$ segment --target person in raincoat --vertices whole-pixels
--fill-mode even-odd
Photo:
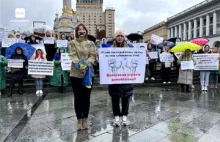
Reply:
[[[32,75],[33,79],[34,77],[35,79],[36,95],[42,95],[43,93],[43,79],[47,76],[43,75]],[[32,57],[31,56],[31,60],[40,61],[47,61],[47,59],[44,52],[40,49],[36,49],[36,50]]]
[[[85,73],[87,72],[86,69],[78,69],[77,64],[82,60],[86,61],[88,62],[88,66],[91,68],[92,72],[92,76],[94,76],[93,65],[95,61],[96,53],[95,46],[93,42],[88,40],[88,31],[84,24],[79,24],[76,28],[75,33],[76,39],[71,41],[69,44],[69,55],[72,61],[72,64],[70,74],[70,78],[73,91],[74,95],[74,100],[75,110],[78,122],[78,130],[84,129],[88,129],[88,117],[90,106],[90,96],[92,88],[87,88],[87,87],[83,85],[84,77]],[[91,79],[94,80],[94,79],[95,78]]]
[[[114,84],[108,86],[109,95],[111,96],[113,113],[114,117],[114,120],[113,125],[117,127],[118,126],[120,126],[120,117],[122,117],[122,123],[124,126],[128,125],[127,121],[127,117],[129,109],[129,100],[131,95],[132,97],[133,93],[133,88],[132,84]],[[119,48],[124,48],[128,47],[128,46],[125,40],[125,34],[123,31],[119,30],[115,32],[115,39],[116,39],[113,43],[112,48],[121,47]],[[120,109],[120,101],[121,103],[122,109]]]
[[[9,58],[12,59],[16,59],[23,60],[23,68],[11,68],[11,77],[10,88],[9,92],[8,97],[11,97],[13,92],[14,85],[17,81],[18,83],[18,93],[19,95],[23,95],[22,89],[23,85],[23,80],[26,76],[27,74],[27,68],[28,62],[27,58],[23,53],[23,51],[21,47],[17,47],[15,50],[15,53]]]
[[[65,49],[64,47],[61,47],[58,49],[58,53],[55,54],[54,59],[54,72],[52,77],[51,78],[50,83],[53,87],[54,86],[60,87],[59,90],[60,93],[64,93],[64,87],[68,86],[68,73],[67,71],[63,71],[61,65],[61,53],[65,53]]]
[[[180,66],[179,73],[178,81],[177,83],[181,85],[181,92],[191,92],[190,89],[189,89],[193,82],[193,70],[187,69],[189,70],[181,70],[181,68]],[[181,61],[193,61],[194,65],[196,62],[194,59],[190,50],[186,50],[178,60],[178,64],[181,64]],[[186,91],[185,89],[186,87]]]
[[[5,89],[6,87],[6,67],[8,62],[6,58],[5,57],[1,55],[1,50],[0,52],[0,96],[2,94],[1,91]]]

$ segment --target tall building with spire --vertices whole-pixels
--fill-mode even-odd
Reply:
[[[89,33],[89,34],[94,36],[98,39],[105,37],[110,38],[114,37],[115,25],[114,18],[115,20],[115,10],[112,8],[107,8],[103,13],[103,0],[77,0],[76,7],[76,13],[79,18],[79,22],[85,24],[88,29]]]

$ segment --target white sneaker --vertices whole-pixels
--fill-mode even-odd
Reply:
[[[166,84],[166,82],[163,82],[163,84]]]
[[[127,126],[128,124],[127,120],[127,116],[123,116],[122,119],[122,124],[123,126]]]
[[[205,89],[202,85],[201,90],[201,91],[205,91]]]
[[[155,78],[153,77],[151,77],[151,80],[155,80]]]
[[[38,89],[36,92],[36,95],[40,94],[40,91]]]
[[[145,78],[146,81],[150,80],[147,78],[149,77]]]
[[[208,87],[205,86],[204,89],[204,91],[208,91]]]
[[[169,84],[171,84],[170,80],[168,83]]]
[[[192,85],[191,88],[194,89],[195,89],[194,85]]]
[[[38,92],[41,94],[43,94],[43,91],[41,90]]]
[[[113,126],[118,127],[120,126],[120,117],[119,116],[115,116],[114,123],[113,121]]]

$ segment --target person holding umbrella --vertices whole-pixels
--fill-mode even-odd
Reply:
[[[192,92],[189,90],[190,84],[192,87],[193,79],[193,69],[187,69],[182,70],[181,67],[181,62],[184,61],[188,61],[193,62],[194,65],[196,62],[194,58],[192,57],[192,53],[190,52],[201,49],[201,47],[193,43],[188,42],[184,42],[184,43],[179,44],[174,47],[169,51],[172,52],[184,52],[180,58],[179,57],[178,62],[180,65],[179,74],[177,83],[181,85],[181,91],[184,92],[185,92],[185,86],[186,88],[186,92]]]
[[[9,92],[8,97],[11,97],[13,92],[14,85],[17,81],[18,83],[18,91],[19,95],[23,95],[22,89],[23,83],[23,79],[26,77],[27,73],[27,69],[28,61],[26,56],[24,55],[23,50],[21,47],[17,47],[14,52],[14,54],[9,58],[12,59],[19,59],[23,60],[23,68],[11,68],[11,77],[10,88]]]
[[[6,88],[6,67],[8,62],[6,58],[5,57],[1,55],[1,50],[0,52],[0,97],[2,93],[1,92],[3,90]]]

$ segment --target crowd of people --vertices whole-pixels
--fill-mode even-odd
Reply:
[[[77,126],[79,130],[88,129],[88,118],[90,106],[90,97],[93,83],[91,83],[91,88],[84,84],[84,76],[90,67],[92,72],[91,81],[94,82],[94,72],[92,71],[98,72],[98,57],[100,48],[125,48],[129,47],[125,39],[125,33],[120,30],[116,31],[114,40],[112,44],[109,44],[105,38],[101,41],[97,40],[95,43],[89,40],[88,39],[88,31],[85,25],[81,24],[76,27],[75,36],[66,37],[65,34],[61,34],[60,40],[68,40],[68,47],[56,47],[56,39],[53,44],[44,44],[46,52],[39,48],[37,48],[31,58],[31,60],[44,61],[54,61],[54,73],[50,80],[50,85],[59,87],[59,92],[63,93],[65,89],[64,89],[68,84],[68,78],[70,77],[71,86],[73,91],[76,116],[78,121]],[[200,51],[196,53],[192,53],[188,48],[179,59],[175,58],[174,62],[161,62],[161,76],[164,84],[170,84],[170,71],[172,66],[175,65],[178,70],[179,75],[177,83],[180,84],[182,92],[190,92],[190,88],[193,84],[193,70],[181,70],[180,65],[180,61],[192,61],[196,63],[192,55],[193,54],[207,54],[218,53],[217,48],[210,49],[209,45],[204,45]],[[133,94],[133,88],[131,84],[113,84],[108,87],[109,94],[111,97],[113,114],[114,116],[113,125],[118,126],[122,125],[127,126],[127,117],[129,110],[129,102],[130,98]],[[11,97],[13,93],[13,89],[16,82],[18,82],[18,91],[19,95],[23,94],[22,90],[23,82],[27,75],[28,58],[25,56],[21,47],[17,47],[14,52],[14,53],[9,59],[23,59],[23,68],[10,68],[10,75],[11,79],[8,97]],[[209,84],[211,88],[217,88],[218,80],[218,70],[214,71],[200,71],[201,91],[207,91]],[[151,59],[148,53],[157,51],[154,45],[148,42],[147,47],[146,54],[149,60],[149,64],[146,67],[146,80],[155,80],[155,66],[160,62],[156,59]],[[0,81],[0,90],[5,89],[6,83],[6,75],[7,59],[4,57],[5,53],[0,56],[0,72],[1,76]],[[31,75],[35,79],[36,95],[43,94],[43,81],[46,76],[44,75]],[[70,71],[64,71],[61,66],[61,54],[68,52],[72,63]],[[35,35],[31,35],[27,41],[27,44],[38,44],[41,40],[37,41],[37,37]],[[164,44],[163,49],[160,54],[167,55],[172,55],[175,57],[170,51],[170,47]],[[8,38],[21,38],[21,34],[17,33],[14,35],[9,33]],[[86,67],[82,68],[77,66],[83,61],[86,63]],[[45,37],[52,37],[51,32],[46,30]],[[1,52],[5,52],[3,47]]]

